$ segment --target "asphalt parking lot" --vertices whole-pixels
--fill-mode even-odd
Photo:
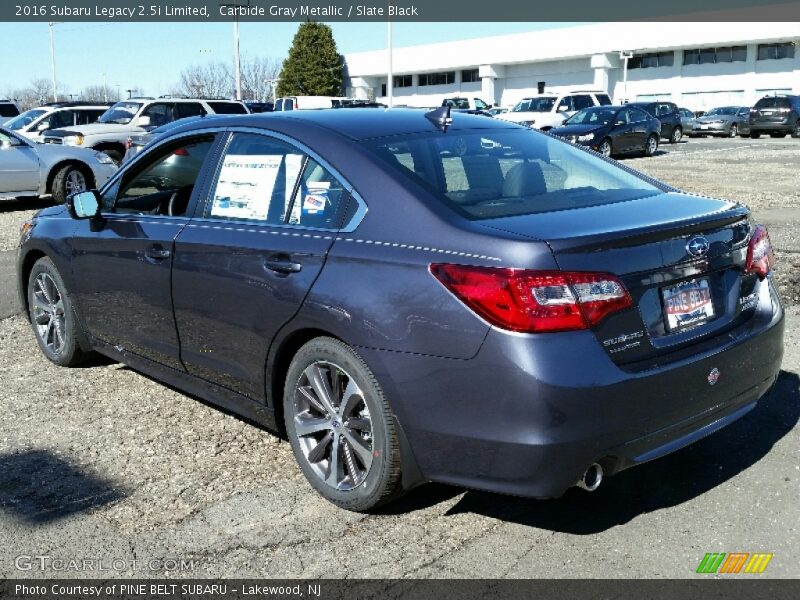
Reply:
[[[787,309],[786,353],[777,387],[749,415],[711,437],[663,459],[612,477],[593,495],[573,488],[562,499],[542,501],[504,497],[440,485],[426,485],[377,514],[359,515],[335,509],[310,490],[294,462],[289,445],[265,431],[157,383],[121,365],[100,361],[72,371],[55,367],[40,354],[26,321],[17,312],[12,269],[18,224],[45,203],[28,201],[0,202],[0,411],[0,537],[0,577],[76,576],[337,577],[691,577],[706,552],[774,552],[765,577],[800,577],[798,493],[800,489],[800,198],[800,139],[693,139],[677,145],[664,144],[656,157],[623,162],[690,192],[739,200],[751,206],[757,220],[767,224],[778,251],[778,279]],[[111,570],[56,570],[52,559],[118,561]],[[45,554],[50,560],[17,560]]]

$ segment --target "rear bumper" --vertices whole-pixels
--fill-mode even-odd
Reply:
[[[522,496],[557,497],[573,486],[591,463],[600,461],[608,475],[662,456],[698,440],[745,415],[776,381],[783,353],[783,311],[771,285],[766,307],[762,305],[743,331],[725,333],[713,350],[642,372],[626,372],[611,361],[591,332],[524,335],[491,330],[477,357],[467,361],[359,349],[385,387],[424,479]],[[709,385],[708,375],[716,367],[721,375],[716,385]]]
[[[787,119],[768,121],[755,121],[751,120],[749,125],[751,132],[763,132],[776,131],[791,132],[792,128],[792,123],[790,119],[786,118]]]

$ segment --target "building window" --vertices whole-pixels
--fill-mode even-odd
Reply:
[[[393,81],[393,87],[398,88],[412,87],[412,75],[401,75],[399,76],[394,76]]]
[[[710,64],[732,62],[746,62],[747,50],[746,46],[734,46],[730,47],[708,48],[684,50],[683,65],[700,64]]]
[[[795,45],[791,41],[786,43],[760,44],[758,46],[757,60],[779,59],[788,58],[794,58],[795,54]]]
[[[419,86],[443,85],[455,83],[455,71],[447,71],[449,72],[425,73],[419,75]]]
[[[666,52],[648,53],[635,56],[628,60],[628,69],[645,68],[665,67],[674,65],[674,54],[671,50]]]
[[[476,67],[475,69],[462,70],[461,72],[462,82],[466,83],[479,81],[479,71]]]

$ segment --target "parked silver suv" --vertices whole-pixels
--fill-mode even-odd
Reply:
[[[44,137],[44,142],[90,148],[107,154],[114,160],[119,163],[125,154],[127,140],[133,135],[145,132],[178,119],[209,114],[248,114],[249,111],[243,102],[223,99],[199,99],[163,97],[159,98],[133,98],[113,104],[94,124],[47,131]]]

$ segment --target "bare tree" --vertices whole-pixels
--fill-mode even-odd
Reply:
[[[172,92],[178,95],[182,95],[194,97],[232,97],[233,93],[234,81],[231,71],[227,64],[219,62],[197,65],[188,67],[181,72],[179,82]]]
[[[116,87],[98,85],[86,86],[80,95],[81,99],[88,102],[115,102],[119,100]]]
[[[260,102],[274,101],[274,89],[281,67],[281,61],[271,57],[247,57],[241,62],[242,80],[242,95],[244,100]]]

